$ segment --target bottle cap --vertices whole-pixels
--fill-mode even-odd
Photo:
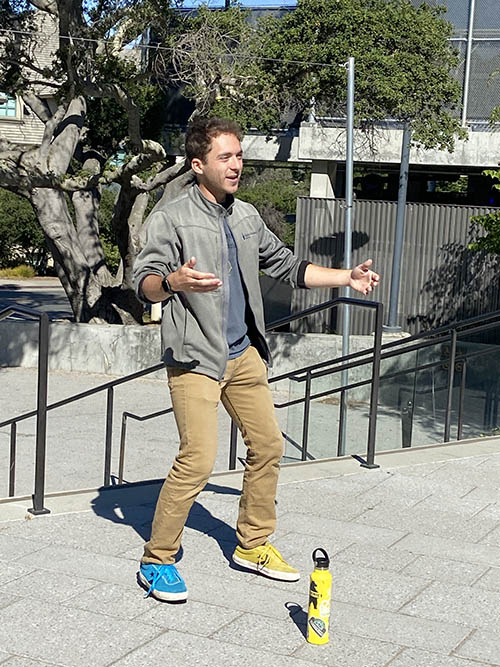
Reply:
[[[325,550],[321,548],[318,548],[313,551],[312,557],[316,568],[321,569],[328,569],[330,563],[328,555]],[[321,552],[323,555],[318,557],[317,552]]]

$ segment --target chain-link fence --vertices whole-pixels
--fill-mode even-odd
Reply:
[[[485,129],[488,125],[488,121],[494,108],[500,105],[500,14],[498,0],[426,0],[427,4],[445,7],[446,11],[444,16],[454,27],[454,35],[451,41],[459,54],[459,65],[454,73],[464,89],[468,76],[468,96],[463,101],[467,123],[471,125],[471,129]],[[472,36],[469,68],[467,66],[467,58],[468,40],[470,31]],[[421,5],[425,0],[411,0],[415,6]],[[471,21],[470,11],[472,2],[474,2],[474,14]]]

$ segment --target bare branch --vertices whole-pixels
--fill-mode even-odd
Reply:
[[[50,14],[56,18],[59,14],[56,0],[30,0],[30,3],[38,9],[46,12]]]
[[[111,98],[117,101],[127,113],[129,133],[129,138],[132,146],[138,151],[144,150],[144,146],[141,138],[140,123],[140,112],[137,106],[131,97],[119,86],[115,84],[109,84],[99,85],[85,82],[82,87],[86,96],[104,98]]]
[[[190,165],[188,164],[187,159],[171,166],[145,181],[140,184],[136,182],[133,183],[137,189],[146,192],[150,192],[162,186],[166,185],[175,179],[180,177],[185,174],[189,173],[194,180],[194,175],[191,171]]]
[[[51,118],[51,114],[46,101],[32,91],[27,90],[22,92],[22,98],[24,102],[42,122],[47,123]]]
[[[48,119],[46,123],[40,149],[40,154],[43,159],[47,157],[49,148],[52,141],[55,130],[57,126],[63,119],[67,111],[67,104],[60,104],[51,118]]]
[[[86,110],[86,99],[82,96],[78,96],[70,101],[66,112],[63,119],[59,124],[58,129],[59,131],[51,143],[49,149],[46,162],[48,170],[60,176],[65,173],[69,165],[81,136],[84,125]]]

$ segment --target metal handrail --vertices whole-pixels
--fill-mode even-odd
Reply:
[[[49,332],[49,317],[47,313],[40,312],[23,306],[10,306],[0,311],[0,321],[14,314],[27,315],[39,319],[37,401],[36,422],[35,473],[33,500],[33,507],[27,510],[34,515],[46,514],[50,511],[44,507],[46,444],[47,405],[48,381],[48,354]],[[14,493],[15,481],[16,443],[17,432],[16,427],[16,421],[10,420],[11,430],[9,464],[9,494]]]
[[[500,324],[494,320],[500,318],[500,310],[387,343],[381,345],[383,304],[364,300],[339,297],[273,322],[266,327],[266,331],[271,331],[314,313],[346,303],[376,309],[376,322],[374,346],[338,359],[322,362],[271,378],[270,383],[288,378],[309,383],[308,399],[299,399],[275,407],[283,407],[310,400],[327,393],[310,394],[310,382],[314,378],[372,362],[372,378],[328,391],[334,393],[371,383],[369,431],[366,460],[357,457],[365,467],[377,467],[374,463],[377,407],[381,360],[442,342],[451,340],[450,358],[456,358],[456,344],[461,335],[490,329]],[[103,391],[107,391],[104,486],[112,484],[110,471],[112,442],[113,398],[114,387],[165,368],[161,363],[47,405],[48,341],[49,315],[21,306],[11,306],[0,311],[0,321],[14,314],[23,314],[38,318],[40,323],[37,409],[2,422],[0,427],[11,425],[9,480],[9,496],[13,496],[15,487],[16,430],[20,421],[36,416],[37,426],[35,477],[32,514],[40,514],[49,512],[44,505],[46,431],[47,412]],[[452,389],[454,364],[450,363],[445,431],[445,435],[449,440],[450,414],[450,398]],[[230,468],[234,469],[236,462],[236,434],[235,426],[231,433]],[[144,417],[124,412],[122,418],[132,418],[142,421],[171,412],[171,408]],[[302,461],[309,457],[307,450],[307,410],[303,426]],[[124,450],[120,454],[120,477],[123,482]],[[461,354],[457,359],[464,362],[464,375],[467,361]],[[461,385],[465,384],[463,374]],[[459,422],[459,435],[462,426]],[[463,402],[462,393],[459,400]],[[331,367],[340,364],[336,369]],[[396,349],[403,346],[404,350]]]
[[[266,333],[291,323],[305,318],[310,315],[346,304],[368,308],[375,310],[375,338],[373,350],[372,383],[372,388],[370,400],[370,415],[367,444],[366,460],[362,459],[362,466],[369,468],[375,468],[379,466],[374,463],[376,430],[376,415],[378,400],[379,372],[380,368],[380,353],[382,334],[383,305],[379,302],[347,297],[338,297],[308,308],[293,315],[273,321],[266,326]],[[127,420],[143,421],[171,412],[171,408],[160,412],[142,416],[128,412],[122,413],[122,424],[120,440],[120,450],[118,484],[123,483],[123,476],[126,440]],[[231,421],[229,456],[229,469],[233,471],[236,467],[237,453],[237,427],[233,419]],[[308,459],[307,447],[309,420],[309,401],[306,401],[301,450],[301,460],[304,461]],[[298,371],[293,371],[268,381],[273,382],[279,379],[291,378]],[[378,354],[374,353],[378,350]]]
[[[39,352],[37,409],[0,422],[0,428],[10,426],[9,497],[14,497],[15,491],[17,424],[32,417],[37,418],[35,462],[35,476],[33,500],[33,507],[29,511],[34,514],[45,514],[51,511],[44,507],[46,450],[46,432],[47,412],[101,392],[107,391],[104,466],[104,486],[109,486],[111,481],[112,430],[113,424],[114,387],[155,372],[165,367],[163,362],[150,367],[47,405],[48,366],[49,317],[47,313],[42,313],[26,307],[16,305],[0,310],[0,321],[14,314],[26,315],[38,318],[40,322],[39,335]],[[330,308],[337,304],[346,302],[344,298],[338,298],[313,307],[295,315],[270,324],[269,328],[282,326],[287,323],[321,310]],[[363,301],[354,298],[351,302],[358,302],[368,307],[376,307],[375,302]],[[123,452],[120,448],[120,478],[123,478]],[[140,418],[128,412],[128,416],[143,421],[149,417]],[[167,414],[170,410],[160,412]]]
[[[275,409],[283,408],[306,403],[301,445],[291,440],[285,432],[283,436],[301,451],[301,460],[304,461],[310,458],[307,448],[307,424],[309,415],[308,406],[311,400],[324,397],[371,384],[372,378],[355,382],[331,390],[310,394],[310,383],[312,379],[372,363],[374,347],[370,347],[340,358],[314,364],[269,378],[269,384],[288,379],[309,384],[309,394],[306,386],[305,396],[282,403],[275,403]],[[451,330],[457,330],[458,334],[465,333],[473,327],[475,333],[498,326],[498,322],[490,322],[496,318],[500,318],[500,310],[442,327],[382,344],[380,359],[383,360],[400,355],[403,351],[407,353],[425,348],[441,342],[451,341]],[[338,298],[319,304],[294,315],[271,322],[266,328],[267,332],[325,309],[338,305],[342,298]],[[159,415],[155,414],[140,416],[124,412],[122,419],[122,429],[120,443],[120,471],[118,483],[123,483],[123,465],[125,453],[126,427],[127,418],[143,421]],[[237,458],[236,446],[237,438],[237,427],[232,420],[229,461],[229,469],[235,469]],[[394,377],[425,368],[439,365],[443,362],[437,362],[392,373],[386,377]],[[361,465],[373,463],[373,453],[365,460],[361,458]],[[357,305],[365,305],[370,302],[359,299],[349,300]],[[449,438],[449,420],[445,428],[444,438]],[[458,428],[461,435],[462,425],[460,412]],[[458,360],[467,363],[461,355]],[[158,414],[170,412],[171,408]],[[463,401],[462,393],[459,401]],[[370,424],[374,420],[371,415]],[[400,348],[402,345],[404,350],[393,348]],[[471,356],[478,355],[474,352]],[[337,368],[331,367],[338,364]]]

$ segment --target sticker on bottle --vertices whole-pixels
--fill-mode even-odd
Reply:
[[[330,612],[330,599],[325,599],[320,603],[319,610],[319,615],[323,617],[328,616],[329,616]]]
[[[309,623],[311,627],[318,636],[321,637],[326,633],[326,625],[323,620],[322,620],[318,618],[312,617],[309,619]]]

